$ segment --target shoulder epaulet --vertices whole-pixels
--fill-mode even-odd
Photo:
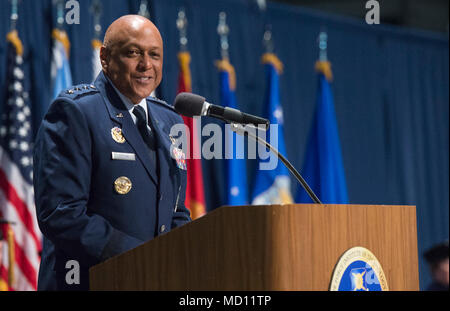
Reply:
[[[99,92],[97,88],[97,87],[92,84],[81,84],[72,87],[63,91],[59,94],[59,96],[63,96],[73,98],[71,99],[76,99],[82,96],[98,93]]]
[[[176,112],[173,106],[170,105],[166,102],[160,99],[151,96],[146,98],[149,100],[158,104],[159,104],[164,107],[174,112]]]

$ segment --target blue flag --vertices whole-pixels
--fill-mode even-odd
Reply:
[[[60,92],[72,86],[72,80],[70,67],[68,54],[69,56],[70,43],[67,36],[66,32],[58,29],[54,29],[52,33],[53,41],[52,55],[51,72],[52,89],[51,90],[52,99],[54,99],[58,96]]]
[[[316,67],[319,71],[318,84],[318,92],[314,119],[307,146],[302,175],[313,191],[323,203],[336,204],[348,204],[348,197],[343,164],[334,107],[333,98],[329,82],[331,75],[330,62],[317,62]],[[296,198],[296,202],[301,203],[311,203],[312,201],[304,189],[300,188]]]
[[[282,63],[274,54],[270,53],[263,54],[263,63],[265,64],[267,84],[265,101],[266,113],[266,118],[268,118],[272,128],[275,124],[277,128],[277,135],[270,133],[271,129],[266,133],[266,140],[270,139],[269,143],[278,149],[279,152],[286,157],[286,148],[284,140],[283,121],[283,111],[280,103],[279,92],[279,75],[282,70]],[[292,197],[290,189],[290,182],[289,171],[282,163],[278,163],[273,169],[263,169],[260,164],[269,162],[259,158],[252,198],[252,204],[260,205],[269,204],[273,204],[292,203]],[[275,145],[272,139],[272,134],[277,141]]]
[[[246,169],[246,160],[244,154],[244,149],[243,138],[232,132],[229,128],[225,127],[225,150],[230,152],[224,156],[226,156],[226,205],[247,205],[248,203]],[[219,61],[216,64],[220,72],[220,84],[221,102],[223,106],[229,107],[237,109],[237,103],[235,93],[235,73],[234,69],[227,59]]]

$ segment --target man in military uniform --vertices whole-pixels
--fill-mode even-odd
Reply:
[[[34,176],[35,198],[39,225],[45,237],[38,282],[38,290],[89,290],[88,268],[113,256],[122,253],[174,228],[190,221],[189,212],[184,205],[186,182],[186,171],[172,155],[171,145],[174,138],[169,136],[171,126],[183,122],[181,117],[166,103],[148,96],[162,82],[163,44],[159,31],[152,22],[142,16],[128,15],[115,20],[107,29],[100,55],[103,70],[92,85],[80,85],[64,91],[52,103],[39,129],[34,150]],[[69,261],[78,263],[80,267],[80,283],[65,276],[73,266],[66,266]]]

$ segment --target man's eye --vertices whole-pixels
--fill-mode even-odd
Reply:
[[[139,51],[135,50],[131,50],[126,53],[130,56],[134,56],[139,54]]]
[[[154,59],[158,59],[160,58],[160,54],[156,52],[151,52],[149,53],[150,57],[152,57]]]

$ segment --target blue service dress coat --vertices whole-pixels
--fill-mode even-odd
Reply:
[[[182,119],[171,106],[153,98],[147,98],[148,113],[157,139],[156,153],[159,172],[155,172],[155,164],[138,130],[125,106],[107,78],[101,72],[93,85],[80,85],[63,92],[54,100],[40,126],[35,143],[34,154],[34,188],[38,222],[44,237],[42,257],[38,280],[38,290],[89,290],[88,268],[106,259],[131,249],[155,237],[190,221],[189,211],[184,206],[186,186],[186,168],[170,155],[172,139],[169,135],[172,125],[183,123]],[[66,274],[76,272],[73,265],[65,265],[74,259],[80,264],[80,284],[67,284]],[[71,283],[75,280],[72,273],[69,277]]]

